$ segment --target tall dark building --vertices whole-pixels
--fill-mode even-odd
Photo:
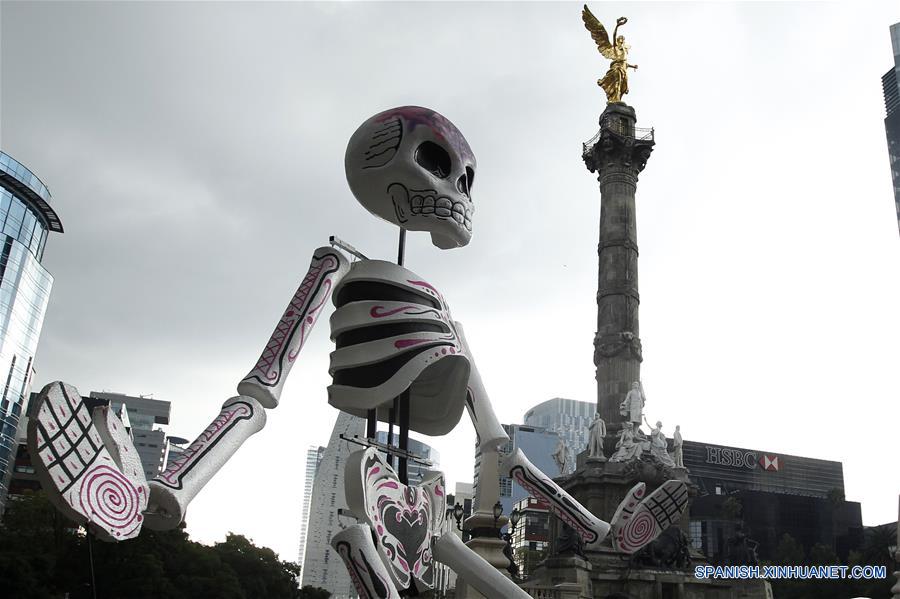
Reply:
[[[30,390],[34,359],[53,280],[52,276],[40,265],[49,232],[64,232],[59,217],[50,205],[51,195],[46,186],[26,167],[5,153],[0,151],[0,277],[0,383],[2,390],[0,397],[0,512],[5,505],[9,482],[18,447],[17,438],[25,433],[23,416]]]
[[[885,125],[894,195],[899,229],[900,227],[900,22],[890,27],[892,46],[894,57],[894,65],[882,78],[886,112]]]

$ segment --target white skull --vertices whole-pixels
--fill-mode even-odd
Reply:
[[[473,207],[471,192],[475,171],[475,158],[463,135],[449,120],[433,110],[414,106],[404,106],[382,112],[365,121],[352,135],[345,154],[345,167],[348,183],[357,200],[370,212],[407,230],[431,232],[432,244],[442,249],[465,246],[471,238]]]

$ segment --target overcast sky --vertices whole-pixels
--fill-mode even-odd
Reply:
[[[415,104],[437,109],[462,129],[477,157],[474,235],[468,248],[440,252],[422,232],[408,239],[407,266],[440,289],[465,329],[501,422],[519,422],[529,407],[555,396],[595,402],[593,347],[600,198],[596,180],[581,163],[581,144],[595,133],[606,99],[595,83],[607,68],[580,20],[581,4],[43,3],[2,2],[0,144],[46,182],[67,232],[50,237],[43,262],[55,279],[35,366],[34,389],[59,378],[80,389],[146,394],[173,402],[171,434],[194,439],[253,365],[306,269],[313,250],[335,233],[371,257],[395,259],[397,231],[358,206],[344,180],[343,159],[347,138],[366,117],[392,106]],[[624,14],[634,71],[627,100],[637,111],[639,126],[656,128],[657,147],[640,179],[637,198],[644,381],[648,419],[661,419],[669,435],[679,423],[686,439],[843,462],[847,499],[861,502],[866,525],[895,520],[900,482],[900,382],[897,377],[900,336],[900,245],[887,158],[880,77],[893,63],[888,27],[900,19],[895,3],[591,4],[604,24]],[[209,543],[237,531],[296,560],[306,448],[326,443],[337,412],[325,401],[330,343],[324,314],[264,430],[250,440],[189,507],[191,537]],[[424,439],[438,449],[450,483],[472,481],[474,433],[466,417],[450,436]]]

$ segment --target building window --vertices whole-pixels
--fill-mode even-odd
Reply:
[[[698,550],[702,550],[702,521],[690,521],[689,526],[689,532],[691,544],[692,547]]]

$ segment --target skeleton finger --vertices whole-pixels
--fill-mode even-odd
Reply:
[[[443,535],[433,543],[434,559],[448,566],[463,580],[474,588],[488,599],[531,599],[530,595],[520,588],[513,582],[464,544],[456,534],[449,532]]]
[[[470,369],[466,400],[466,407],[476,432],[479,448],[483,449],[487,447],[495,448],[510,439],[500,424],[492,407],[490,400],[484,387],[469,346],[467,342],[462,324],[455,321],[455,327],[465,354],[469,357]]]
[[[514,453],[506,458],[502,467],[505,472],[530,493],[547,501],[552,511],[564,522],[573,528],[582,538],[589,549],[599,545],[607,535],[611,525],[596,517],[545,474],[531,463],[519,448]]]
[[[329,247],[322,247],[315,250],[308,271],[281,318],[253,369],[237,386],[238,394],[257,399],[264,408],[274,408],[278,405],[281,392],[287,376],[330,295],[333,288],[349,269],[349,264],[341,253]]]
[[[75,522],[87,524],[98,537],[108,541],[124,540],[138,536],[143,520],[142,514],[148,502],[148,488],[136,450],[121,421],[108,407],[100,407],[90,414],[75,387],[57,381],[46,385],[30,408],[28,430],[28,446],[43,488],[56,507]]]
[[[344,562],[354,586],[359,594],[360,599],[399,599],[400,596],[379,556],[372,538],[372,530],[366,524],[356,524],[341,531],[332,537],[331,545],[337,552]]]
[[[194,497],[249,437],[263,428],[266,421],[266,413],[261,404],[253,397],[237,396],[225,401],[218,416],[187,449],[172,462],[163,473],[150,482],[150,503],[145,522],[146,526],[154,530],[168,530],[177,527],[184,518],[187,507]]]
[[[612,540],[614,548],[625,553],[634,553],[654,540],[667,528],[679,520],[687,506],[688,492],[686,484],[677,480],[669,480],[645,498],[646,485],[642,482],[634,486],[616,510],[612,520]]]

